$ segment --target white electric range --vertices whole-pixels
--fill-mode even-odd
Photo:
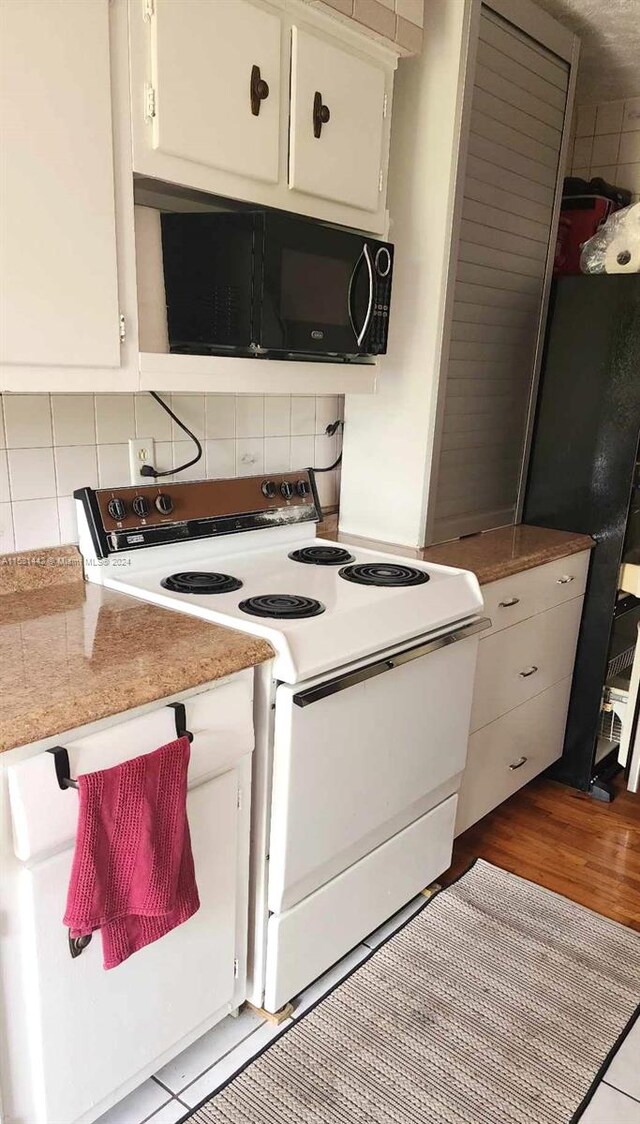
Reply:
[[[478,635],[489,622],[481,618],[482,596],[474,574],[316,539],[315,526],[321,516],[312,473],[307,471],[269,476],[75,492],[86,578],[162,606],[267,638],[274,648],[275,660],[257,670],[254,707],[256,742],[253,792],[250,999],[274,1012],[448,867],[451,856],[458,786],[465,762]]]

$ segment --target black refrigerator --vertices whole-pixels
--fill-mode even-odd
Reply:
[[[523,512],[524,523],[590,534],[595,539],[578,644],[563,754],[550,773],[556,778],[604,800],[611,797],[608,781],[616,765],[616,690],[622,699],[631,673],[640,616],[640,598],[619,588],[622,562],[640,558],[640,500],[638,467],[640,423],[640,275],[597,275],[559,277],[553,283]]]

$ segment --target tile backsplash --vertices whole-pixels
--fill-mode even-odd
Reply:
[[[572,128],[573,135],[569,166],[571,174],[584,178],[601,177],[608,182],[627,189],[633,193],[635,202],[640,199],[640,96],[628,99],[594,104],[581,104],[576,107]]]
[[[0,397],[0,553],[57,545],[77,541],[72,491],[79,486],[119,487],[130,484],[128,440],[135,437],[155,439],[155,468],[168,469],[191,458],[195,447],[149,394],[6,394]],[[203,443],[203,460],[170,480],[247,475],[313,466],[322,467],[334,462],[339,452],[339,438],[326,436],[326,426],[343,415],[343,399],[336,396],[283,396],[168,394],[161,396]],[[335,471],[317,476],[321,503],[330,507],[338,501],[339,473]]]

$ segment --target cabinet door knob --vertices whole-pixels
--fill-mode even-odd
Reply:
[[[510,607],[515,605],[519,603],[520,599],[517,597],[512,597],[499,602],[499,607]]]
[[[528,760],[527,756],[522,756],[515,762],[509,765],[510,771],[514,771],[518,769],[524,765]]]
[[[558,584],[568,584],[574,580],[574,576],[570,575],[566,575],[556,580]]]
[[[328,106],[323,103],[321,92],[316,91],[314,96],[313,109],[313,129],[315,138],[320,138],[322,130],[322,125],[328,123],[330,119],[330,111]]]
[[[538,671],[538,667],[534,665],[532,666],[518,673],[521,678],[526,678],[532,675]]]
[[[250,93],[251,111],[253,115],[258,116],[260,112],[260,102],[267,99],[269,95],[269,88],[268,84],[261,76],[260,67],[254,64],[251,71],[250,88]]]

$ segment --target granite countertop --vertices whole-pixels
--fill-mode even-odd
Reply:
[[[469,570],[475,573],[480,583],[485,584],[594,547],[594,540],[589,535],[526,525],[504,527],[429,547],[421,551],[410,551],[401,547],[361,540],[337,532],[337,516],[331,516],[320,527],[318,533],[323,537],[358,546],[420,558],[426,561]]]
[[[151,605],[82,580],[82,564],[76,548],[69,547],[0,557],[0,752],[36,741],[215,680],[273,658],[272,646],[262,639]]]

